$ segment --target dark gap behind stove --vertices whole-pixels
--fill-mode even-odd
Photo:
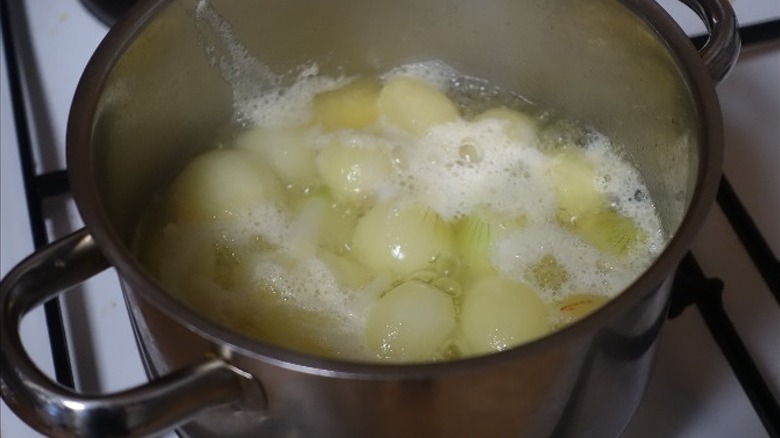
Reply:
[[[109,27],[113,26],[138,0],[80,0],[88,11],[102,22]]]

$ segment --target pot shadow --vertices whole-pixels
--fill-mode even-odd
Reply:
[[[583,362],[580,377],[574,385],[568,402],[552,434],[555,438],[570,437],[599,436],[605,433],[618,435],[626,426],[644,392],[646,381],[652,367],[657,338],[666,320],[666,305],[661,305],[655,317],[641,325],[641,331],[637,333],[619,331],[608,328],[602,329],[593,341]],[[594,418],[599,418],[604,410],[600,403],[593,403],[601,398],[603,400],[622,400],[622,405],[613,407],[611,413],[624,422],[616,422],[609,433],[601,423],[594,423]],[[644,301],[648,309],[654,307],[652,301]],[[646,319],[634,312],[637,321]]]
[[[86,9],[103,23],[109,27],[113,26],[125,13],[133,4],[137,3],[137,0],[81,0],[81,2]]]
[[[721,390],[712,383],[720,382],[727,377],[729,371],[718,356],[720,352],[710,337],[698,312],[694,307],[689,307],[676,319],[667,322],[659,337],[655,363],[647,390],[637,412],[629,424],[622,437],[629,438],[683,437],[688,435],[693,424],[700,415],[707,415],[708,400]],[[693,341],[705,338],[705,342]]]

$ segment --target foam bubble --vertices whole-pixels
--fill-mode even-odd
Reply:
[[[649,261],[650,255],[639,251],[629,260],[617,261],[606,256],[556,224],[546,221],[532,223],[522,230],[513,233],[495,244],[491,252],[491,259],[501,274],[517,282],[529,283],[529,267],[545,256],[552,256],[566,271],[568,275],[566,280],[560,288],[565,294],[586,293],[613,296],[630,283]],[[558,291],[540,288],[536,290],[544,301],[552,303],[563,298]],[[621,266],[612,266],[618,262]]]
[[[284,301],[286,305],[306,311],[327,314],[329,323],[318,326],[319,336],[325,347],[335,354],[351,353],[353,355],[364,347],[360,341],[365,323],[365,313],[357,310],[361,304],[356,298],[358,292],[341,287],[325,262],[317,257],[302,259],[290,259],[285,255],[278,252],[266,252],[252,257],[248,263],[251,267],[251,283],[256,285],[255,290],[262,294],[273,293],[274,299]]]
[[[399,192],[404,193],[427,205],[447,221],[467,215],[477,207],[489,207],[499,211],[543,217],[551,211],[552,205],[544,179],[540,174],[544,157],[536,148],[514,142],[505,134],[500,121],[490,120],[471,122],[460,120],[435,127],[424,136],[406,143],[401,151],[407,166],[396,173],[394,182]]]
[[[554,157],[531,144],[525,144],[507,135],[508,121],[486,118],[477,121],[459,120],[435,127],[418,137],[377,125],[361,132],[324,132],[314,127],[307,131],[307,145],[316,151],[336,140],[357,147],[386,149],[394,167],[391,177],[377,188],[377,199],[402,198],[405,202],[425,204],[446,221],[454,222],[480,208],[524,216],[528,224],[495,243],[490,250],[491,261],[504,277],[528,284],[529,268],[544,256],[553,256],[569,273],[560,291],[538,290],[543,300],[550,303],[563,298],[559,293],[617,294],[643,270],[663,247],[665,239],[653,204],[638,172],[619,155],[606,137],[590,132],[584,151],[595,165],[598,176],[597,186],[619,212],[633,220],[650,238],[645,251],[633,251],[628,260],[611,259],[556,223],[552,182],[546,173]],[[358,291],[342,287],[327,262],[319,257],[315,246],[302,248],[302,239],[312,234],[312,224],[280,204],[258,205],[234,222],[209,224],[197,230],[169,229],[170,250],[159,265],[172,289],[189,290],[193,266],[200,277],[206,277],[200,292],[222,294],[225,299],[210,297],[203,305],[225,315],[219,318],[236,318],[250,306],[259,313],[257,324],[262,324],[262,312],[269,308],[268,300],[278,300],[293,308],[330,314],[327,325],[315,328],[323,334],[318,336],[334,354],[354,358],[373,359],[363,335],[369,308],[397,280],[377,272],[367,286]],[[255,64],[254,70],[265,76],[264,89],[250,89],[248,79],[236,71],[226,70],[234,85],[236,110],[252,125],[267,127],[299,126],[311,121],[311,100],[319,93],[344,85],[350,78],[322,77],[315,63],[301,67],[290,86],[281,87],[280,77]],[[233,272],[238,290],[249,289],[255,298],[249,302],[214,281],[215,259],[207,243],[219,240],[235,245],[235,259],[242,265]],[[383,76],[412,75],[445,89],[455,82],[456,72],[441,62],[433,62],[401,66]],[[252,60],[228,39],[237,67]]]
[[[456,80],[459,76],[458,72],[450,66],[440,61],[434,60],[423,62],[403,65],[395,68],[380,77],[380,79],[385,80],[395,76],[409,76],[417,78],[444,90],[448,88],[449,84]]]
[[[654,204],[638,170],[622,156],[617,148],[604,135],[593,135],[586,148],[586,153],[595,165],[597,174],[601,176],[597,182],[597,188],[604,193],[613,208],[625,216],[632,219],[645,233],[649,239],[646,245],[654,255],[664,246],[666,239]]]
[[[265,91],[257,97],[249,93],[235,97],[235,105],[238,112],[242,113],[251,125],[267,127],[284,127],[301,125],[310,121],[312,117],[311,102],[314,96],[321,93],[338,87],[346,82],[346,78],[331,78],[317,75],[318,71],[316,64],[312,64],[301,72],[293,84],[287,87],[275,87]]]

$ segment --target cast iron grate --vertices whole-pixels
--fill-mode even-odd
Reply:
[[[669,311],[669,318],[675,318],[691,305],[695,305],[701,313],[708,328],[743,388],[770,437],[780,437],[780,407],[725,311],[722,300],[723,282],[719,279],[706,277],[692,254],[688,253],[676,273]],[[30,126],[28,119],[29,109],[24,97],[29,87],[34,85],[25,82],[14,33],[6,0],[0,0],[0,14],[7,65],[10,91],[22,170],[30,227],[35,248],[40,248],[49,242],[43,205],[45,199],[69,194],[69,184],[65,169],[36,174]],[[725,175],[720,184],[717,201],[779,305],[780,301],[780,263],[755,225]],[[60,303],[56,298],[43,305],[54,365],[55,379],[63,385],[74,388],[74,377]],[[740,29],[743,46],[760,44],[780,39],[780,19],[747,26]],[[692,42],[699,48],[707,37],[693,37]],[[28,30],[21,25],[21,31]]]

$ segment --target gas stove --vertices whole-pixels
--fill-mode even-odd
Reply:
[[[780,270],[776,255],[780,253],[780,29],[780,3],[775,0],[738,0],[733,3],[747,42],[733,71],[717,88],[724,118],[726,149],[719,205],[713,208],[676,280],[684,283],[693,275],[711,299],[704,300],[696,295],[675,297],[670,317],[660,336],[654,372],[642,404],[624,434],[625,438],[656,437],[755,437],[780,435],[777,412],[780,395],[780,308],[777,275]],[[80,0],[2,0],[3,46],[0,74],[0,177],[0,277],[36,247],[83,226],[68,191],[64,171],[65,130],[71,99],[84,66],[109,27],[92,15]],[[40,368],[52,376],[87,393],[112,392],[147,381],[115,274],[110,269],[24,319],[21,329],[26,348]],[[40,436],[14,415],[3,402],[0,437],[23,438]],[[705,32],[696,15],[674,0],[660,1],[691,36]],[[743,240],[751,241],[751,223],[764,239],[746,249]],[[751,221],[745,224],[738,207],[743,205]],[[30,179],[34,179],[35,192],[31,194]]]

